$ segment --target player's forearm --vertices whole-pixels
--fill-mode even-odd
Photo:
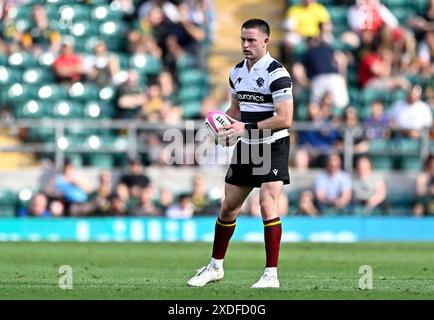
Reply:
[[[290,117],[283,115],[276,115],[274,116],[269,118],[258,122],[258,129],[265,129],[278,130],[290,128],[292,124],[292,117]]]
[[[235,119],[239,121],[241,121],[241,113],[239,108],[235,108],[231,106],[226,112],[226,114]]]

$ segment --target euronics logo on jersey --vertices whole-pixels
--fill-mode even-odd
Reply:
[[[265,102],[265,96],[261,94],[249,93],[237,93],[238,99],[239,101],[243,101],[260,102]]]

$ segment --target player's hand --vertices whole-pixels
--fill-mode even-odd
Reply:
[[[219,138],[226,138],[230,140],[233,140],[244,135],[245,131],[245,124],[242,122],[232,119],[236,122],[234,122],[229,125],[222,128],[224,130],[219,131]]]

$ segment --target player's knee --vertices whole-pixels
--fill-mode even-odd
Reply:
[[[221,208],[221,216],[224,217],[231,217],[237,214],[239,210],[239,206],[235,206],[230,203],[224,201]]]
[[[262,215],[267,215],[265,216],[274,215],[277,213],[277,203],[276,203],[272,200],[261,200],[260,203],[261,211]]]

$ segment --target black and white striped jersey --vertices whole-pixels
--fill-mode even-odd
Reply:
[[[239,63],[230,71],[229,80],[232,94],[232,98],[238,100],[241,113],[241,121],[247,123],[252,122],[256,122],[275,116],[274,103],[290,99],[292,99],[292,83],[291,78],[285,67],[267,53],[267,54],[255,63],[249,73],[246,60]],[[288,130],[284,129],[273,134],[274,140],[289,135]]]

